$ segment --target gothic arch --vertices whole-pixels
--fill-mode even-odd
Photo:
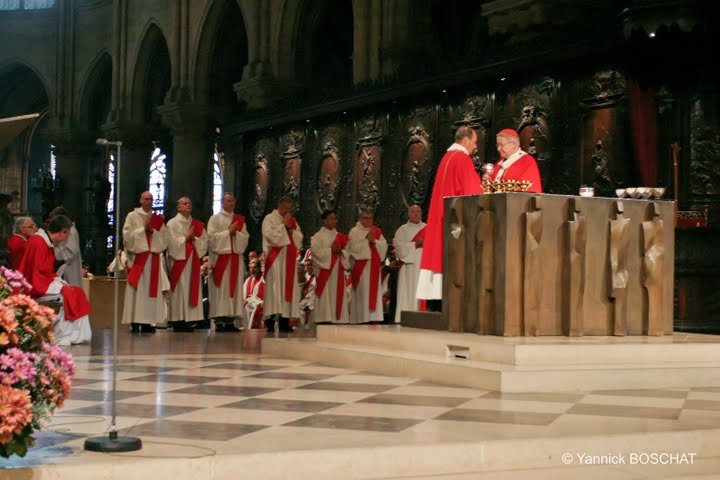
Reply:
[[[214,0],[209,3],[203,16],[202,25],[196,44],[196,53],[193,58],[194,64],[192,69],[194,73],[195,99],[199,102],[228,107],[238,105],[232,85],[242,80],[243,70],[248,62],[248,37],[246,25],[246,16],[236,0]]]
[[[103,49],[89,66],[78,97],[77,116],[80,123],[92,132],[97,131],[106,120],[111,107],[112,83],[112,59],[107,50]]]
[[[150,20],[144,32],[135,57],[136,61],[132,79],[132,86],[130,94],[131,114],[134,120],[156,127],[161,126],[161,120],[156,108],[164,103],[165,96],[170,88],[172,69],[171,57],[166,39],[157,23]]]
[[[353,70],[352,57],[354,45],[354,33],[355,13],[352,0],[322,0],[316,1],[302,0],[292,5],[288,5],[283,11],[283,16],[278,33],[278,62],[280,77],[293,78],[296,82],[328,87],[350,87],[353,82]]]
[[[32,66],[19,59],[12,59],[0,64],[0,117],[32,113],[36,113],[48,107],[50,95],[47,83],[41,74]]]

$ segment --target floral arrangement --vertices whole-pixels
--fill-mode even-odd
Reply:
[[[31,289],[23,274],[0,266],[0,458],[15,455],[24,456],[34,443],[33,431],[40,428],[42,424],[69,395],[75,366],[71,355],[55,345],[52,325],[56,315],[53,310],[38,303],[23,293]]]

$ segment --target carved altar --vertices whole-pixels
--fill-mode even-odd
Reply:
[[[508,336],[581,335],[665,335],[673,332],[674,227],[674,204],[669,201],[580,197],[525,193],[499,193],[446,199],[443,314],[451,331]]]

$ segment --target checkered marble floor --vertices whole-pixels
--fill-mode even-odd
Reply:
[[[720,387],[658,390],[617,390],[576,393],[503,393],[433,384],[410,378],[392,377],[257,354],[214,355],[126,356],[119,360],[117,388],[117,417],[121,434],[138,436],[145,440],[208,448],[218,452],[259,452],[359,446],[523,438],[720,428]],[[110,415],[111,361],[102,357],[76,357],[77,371],[71,396],[41,436],[41,447],[55,446],[107,431]]]

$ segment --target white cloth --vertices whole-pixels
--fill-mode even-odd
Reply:
[[[188,257],[186,264],[175,288],[170,294],[170,302],[169,321],[196,321],[204,319],[202,299],[202,282],[200,270],[198,268],[197,279],[198,301],[197,306],[191,306],[190,301],[192,274],[192,263]],[[185,217],[179,213],[166,224],[169,236],[167,249],[168,259],[168,273],[172,272],[173,265],[177,261],[186,260],[186,244],[188,240],[186,236],[192,222],[192,216]],[[202,263],[202,257],[207,253],[208,239],[207,230],[203,228],[202,234],[192,242],[199,262]]]
[[[337,320],[337,279],[338,275],[344,276],[350,264],[348,251],[344,249],[330,274],[328,280],[320,297],[316,298],[314,316],[314,322],[348,323],[348,302],[344,300],[340,318]],[[330,230],[323,227],[311,238],[311,247],[313,266],[318,276],[322,270],[328,270],[332,261],[332,255],[331,246],[337,234],[337,230]]]
[[[249,238],[246,225],[232,237],[227,229],[232,222],[234,213],[222,211],[211,217],[207,225],[209,261],[211,270],[208,280],[209,317],[213,318],[222,316],[237,317],[244,317],[244,290],[241,291],[245,277],[245,267],[243,254],[247,247]],[[230,296],[230,286],[231,270],[229,262],[218,288],[215,284],[212,270],[215,266],[219,255],[231,253],[240,253],[238,276],[234,298]]]
[[[252,328],[252,321],[258,308],[262,308],[263,302],[263,298],[260,294],[260,286],[265,283],[263,278],[261,277],[257,279],[251,276],[246,279],[242,287],[242,290],[244,298],[244,319],[242,320],[244,328],[248,329]],[[261,321],[261,324],[256,328],[264,328]]]
[[[356,324],[383,320],[382,281],[382,274],[378,277],[376,309],[371,311],[369,307],[371,261],[371,251],[369,242],[366,237],[371,229],[363,227],[359,222],[349,231],[349,241],[347,249],[353,264],[359,260],[368,260],[357,286],[353,291],[350,315],[350,323]],[[381,265],[377,268],[382,269],[382,262],[386,256],[388,244],[383,235],[376,241],[375,246],[380,257]]]
[[[65,241],[61,242],[55,246],[55,255],[57,260],[61,260],[65,262],[62,277],[68,284],[74,285],[82,287],[82,261],[80,247],[79,234],[73,223],[70,229],[68,236]]]
[[[416,248],[415,244],[412,240],[418,232],[420,232],[427,225],[422,221],[416,224],[409,222],[399,227],[395,234],[393,242],[397,259],[404,262],[398,273],[396,309],[394,323],[400,323],[401,311],[418,311],[418,301],[416,296],[419,273],[420,273],[420,261],[423,248]]]
[[[504,160],[500,162],[500,167],[494,181],[501,181],[505,171],[506,171],[517,161],[524,155],[527,153],[520,149],[514,153]]]
[[[124,250],[119,253],[107,267],[107,272],[110,273],[117,274],[121,278],[126,278],[127,272],[125,266],[128,260],[127,254]]]
[[[300,314],[299,304],[301,292],[295,278],[291,279],[294,286],[292,302],[284,300],[285,284],[285,263],[287,248],[290,242],[282,216],[275,210],[266,216],[262,223],[263,249],[266,261],[272,247],[283,247],[275,259],[270,269],[264,269],[266,283],[264,305],[264,316],[268,317],[279,313],[283,318],[299,318]],[[302,246],[303,235],[299,226],[292,230],[292,237],[295,247],[298,251]]]
[[[126,285],[122,324],[137,323],[154,325],[167,323],[167,306],[162,293],[168,291],[170,287],[165,265],[165,260],[162,254],[168,246],[168,233],[167,228],[164,224],[159,231],[152,230],[151,238],[150,251],[154,253],[160,253],[160,264],[158,293],[156,298],[150,297],[149,292],[151,273],[152,258],[148,258],[139,281],[137,290],[129,284]],[[141,208],[136,208],[126,216],[123,228],[123,243],[128,256],[128,270],[132,267],[136,255],[148,251],[148,246],[145,229],[145,221],[152,212],[145,213]]]
[[[92,336],[92,332],[88,315],[83,316],[73,321],[65,320],[64,309],[63,305],[59,311],[53,324],[54,335],[57,344],[61,346],[66,346],[83,343],[89,343]],[[66,283],[59,278],[61,277],[56,277],[50,285],[45,295],[37,300],[51,300],[63,302],[63,298],[60,294],[60,290]]]

